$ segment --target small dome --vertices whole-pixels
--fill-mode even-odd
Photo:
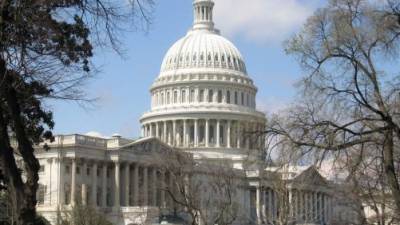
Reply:
[[[187,35],[176,42],[168,51],[162,63],[160,76],[163,76],[163,73],[168,74],[172,71],[183,69],[210,68],[217,69],[219,68],[237,71],[245,75],[246,71],[244,60],[238,49],[227,39],[219,35],[217,31],[201,30],[191,30]]]

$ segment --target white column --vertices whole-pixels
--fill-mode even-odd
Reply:
[[[87,174],[87,164],[86,160],[83,160],[83,164],[81,173],[81,177],[82,177],[84,181],[82,182],[83,184],[82,184],[81,193],[81,197],[82,205],[86,205],[87,203],[87,188],[86,184],[84,185],[83,185],[85,183]],[[85,190],[83,190],[83,186],[84,186],[85,186]]]
[[[134,206],[138,206],[139,204],[139,166],[136,162],[134,165],[134,170],[133,187],[133,204]]]
[[[177,140],[176,124],[176,120],[173,120],[173,129],[172,134],[173,132],[172,136],[173,136],[172,140],[172,144],[173,146],[177,146],[178,145]]]
[[[269,218],[272,219],[273,212],[273,208],[272,195],[272,189],[268,189],[268,197],[269,195],[268,200],[269,200],[268,204],[269,206],[268,205]]]
[[[266,192],[265,190],[267,189],[263,188],[261,193],[262,197],[262,205],[261,207],[262,213],[261,213],[263,221],[265,222],[267,221],[266,208]]]
[[[257,186],[256,191],[256,208],[257,220],[257,224],[261,224],[261,209],[260,205],[261,201],[261,193],[260,188],[261,187]]]
[[[198,147],[198,139],[199,141],[198,132],[198,121],[196,118],[194,121],[194,146],[197,147]]]
[[[152,204],[153,206],[157,206],[157,192],[158,188],[157,179],[157,169],[158,168],[154,167],[152,169]]]
[[[165,121],[163,121],[163,136],[162,141],[165,143],[167,143],[167,122]]]
[[[70,203],[71,205],[75,205],[75,199],[76,189],[76,160],[74,159],[72,159],[71,172],[71,186]]]
[[[63,205],[65,204],[65,200],[64,195],[65,197],[64,177],[65,169],[64,165],[63,160],[62,158],[56,158],[56,161],[58,161],[59,174],[58,172],[57,176],[57,184],[59,192],[57,197],[58,199],[58,203],[59,205]]]
[[[166,206],[165,198],[166,180],[165,175],[165,171],[161,171],[161,185],[160,183],[161,188],[160,197],[161,195],[160,199],[161,201],[160,206],[163,208],[167,207]]]
[[[107,166],[106,162],[104,162],[103,167],[102,176],[103,174],[102,181],[102,207],[107,207]]]
[[[205,147],[209,147],[209,119],[206,119],[205,122]]]
[[[153,127],[152,123],[149,124],[150,128],[150,137],[151,137],[155,136],[153,134]]]
[[[83,183],[81,186],[82,203],[82,205],[85,205],[83,206],[87,205],[87,185]]]
[[[231,121],[227,121],[227,127],[226,136],[227,136],[226,140],[227,144],[227,146],[226,144],[227,148],[231,148]]]
[[[144,166],[143,169],[143,189],[142,187],[143,191],[143,206],[147,206],[149,205],[148,202],[148,191],[149,193],[148,188],[148,170],[147,166]]]
[[[92,171],[92,187],[91,194],[92,206],[97,206],[97,163],[95,162],[93,162]]]
[[[216,142],[216,147],[220,147],[220,121],[218,118],[216,125],[216,137],[217,135]]]
[[[323,195],[324,203],[323,208],[324,218],[324,222],[326,223],[328,222],[327,217],[327,197],[324,193]]]
[[[250,149],[250,134],[249,130],[250,132],[250,127],[248,123],[246,123],[245,126],[246,133],[245,137],[246,137],[245,141],[246,149]]]
[[[124,189],[125,193],[124,194],[125,206],[129,206],[130,205],[129,202],[130,185],[130,165],[127,163],[126,162],[125,169],[125,182]]]
[[[115,166],[115,183],[114,187],[115,191],[114,196],[114,207],[120,207],[120,162],[118,161],[116,161],[114,162]]]
[[[159,133],[159,122],[155,122],[155,124],[156,134],[155,134],[157,138],[161,139]]]
[[[237,129],[236,135],[237,141],[237,148],[240,148],[241,146],[241,130],[240,121],[237,121],[237,125],[236,129]]]
[[[186,147],[188,146],[187,133],[187,122],[185,118],[183,121],[183,146]]]

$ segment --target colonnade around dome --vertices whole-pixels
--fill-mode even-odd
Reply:
[[[201,119],[198,118],[194,119],[182,119],[158,121],[146,123],[142,125],[142,137],[155,137],[168,144],[175,147],[182,148],[234,148],[248,150],[255,149],[260,150],[263,146],[263,136],[264,124],[259,122],[253,122],[236,120],[216,119]]]

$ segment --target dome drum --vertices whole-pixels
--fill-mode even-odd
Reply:
[[[191,152],[196,152],[195,157],[202,157],[202,155],[211,160],[225,158],[243,160],[248,150],[262,150],[264,141],[262,133],[266,120],[264,114],[256,110],[256,100],[257,88],[247,73],[245,61],[237,48],[228,40],[220,35],[219,31],[214,28],[212,12],[214,4],[212,0],[194,0],[194,22],[193,26],[184,37],[177,41],[167,52],[163,60],[158,78],[154,82],[150,90],[151,94],[151,111],[144,114],[141,119],[143,137],[155,137],[172,146]]]

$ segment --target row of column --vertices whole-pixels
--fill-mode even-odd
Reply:
[[[240,105],[248,107],[255,108],[256,106],[255,97],[255,93],[249,93],[245,91],[226,89],[221,89],[203,88],[197,87],[193,88],[189,87],[177,89],[163,89],[153,92],[152,97],[152,107],[155,107],[173,104],[200,103],[208,102],[209,103],[219,103]]]
[[[262,147],[263,141],[262,135],[263,127],[262,123],[251,122],[247,122],[232,120],[210,119],[190,119],[186,120],[181,120],[163,121],[144,124],[142,127],[142,137],[156,137],[172,146],[181,147],[210,147],[241,148],[253,149]]]
[[[281,204],[280,201],[285,198],[270,188],[263,188],[257,187],[256,192],[256,207],[257,223],[260,224],[264,223],[268,224],[276,221],[279,215],[280,211],[284,210],[290,214],[287,218],[290,220],[303,223],[308,223],[327,224],[331,220],[333,211],[332,210],[332,200],[330,196],[322,192],[315,192],[299,190],[290,190],[287,194],[286,199],[288,204]],[[282,207],[289,207],[286,209]]]
[[[171,199],[165,194],[165,190],[174,188],[172,175],[159,170],[158,168],[136,163],[122,163],[118,161],[98,163],[92,161],[90,171],[91,169],[90,177],[80,177],[85,179],[80,183],[81,194],[77,191],[79,185],[77,183],[77,160],[72,158],[70,166],[70,185],[69,204],[73,205],[76,204],[78,194],[80,194],[82,204],[90,204],[94,206],[107,207],[149,206],[168,207],[172,207],[173,203]],[[82,165],[80,175],[85,174],[88,166],[85,160]],[[115,172],[112,177],[111,172]]]

